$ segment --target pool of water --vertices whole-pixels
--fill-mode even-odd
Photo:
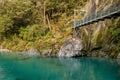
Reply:
[[[12,54],[6,55],[1,55],[0,53],[0,80],[120,80],[120,67],[119,63],[120,63],[118,60],[107,59],[95,58],[43,58],[39,57],[25,58],[20,58],[13,56],[15,57],[8,56]]]

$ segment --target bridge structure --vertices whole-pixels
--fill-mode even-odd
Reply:
[[[92,14],[89,16],[84,18],[84,19],[74,22],[71,27],[74,29],[80,27],[91,24],[95,22],[97,22],[101,20],[102,20],[113,17],[113,16],[120,15],[120,3],[118,4],[117,4],[113,6],[106,10],[96,13]]]

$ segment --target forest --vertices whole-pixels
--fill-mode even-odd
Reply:
[[[83,4],[80,5],[83,5],[84,3],[84,0],[82,0],[78,3],[77,1],[79,0],[40,0],[1,0],[0,3],[1,7],[0,5],[0,45],[6,48],[16,51],[22,51],[29,48],[34,47],[40,50],[50,47],[55,44],[55,43],[60,44],[66,39],[71,32],[70,23],[72,22],[71,20],[73,12],[73,8],[76,7],[77,7],[76,2],[79,4],[80,3],[82,2]]]

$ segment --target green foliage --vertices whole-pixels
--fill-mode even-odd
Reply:
[[[18,34],[19,32],[19,28],[25,26],[26,26],[31,23],[30,20],[31,22],[31,17],[30,17],[32,14],[32,10],[31,12],[32,7],[30,3],[28,4],[23,2],[26,0],[15,1],[11,1],[5,0],[6,1],[2,0],[4,1],[4,3],[0,3],[1,7],[2,7],[0,15],[0,31],[2,35],[7,37],[14,34]]]
[[[7,36],[8,32],[13,26],[12,27],[13,22],[10,18],[9,16],[5,15],[4,15],[0,17],[0,33],[6,36]]]
[[[68,28],[70,25],[71,24],[67,22],[70,21],[71,21],[71,17],[73,14],[73,9],[81,6],[85,4],[86,0],[1,0],[0,3],[0,43],[1,41],[0,45],[4,47],[2,48],[7,48],[13,50],[20,50],[20,51],[28,49],[32,47],[37,47],[37,49],[50,48],[52,44],[56,43],[61,44],[69,35],[71,30]],[[67,25],[65,24],[68,23]],[[43,48],[40,47],[42,46]]]
[[[47,28],[43,28],[37,24],[33,24],[35,25],[28,26],[25,28],[21,28],[20,30],[20,34],[19,35],[22,39],[27,40],[29,41],[34,40],[38,38],[42,38],[44,36],[48,33],[48,29]]]
[[[110,28],[110,31],[112,35],[112,39],[114,43],[119,43],[120,45],[120,28],[118,27],[114,27],[114,26]]]
[[[113,24],[111,28],[108,30],[111,32],[112,38],[111,40],[112,44],[111,48],[112,52],[112,54],[111,52],[112,57],[116,57],[116,54],[119,53],[120,49],[120,28],[118,24]],[[119,24],[119,21],[118,22]],[[114,54],[114,55],[113,56],[113,54]]]

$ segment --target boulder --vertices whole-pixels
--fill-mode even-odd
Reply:
[[[31,48],[31,49],[23,52],[23,54],[32,56],[36,56],[40,54],[39,53],[37,49]]]
[[[11,50],[5,49],[0,49],[0,52],[13,52]]]
[[[43,56],[51,56],[52,52],[52,49],[46,49],[48,50],[43,50],[42,53]]]
[[[78,39],[73,38],[71,39],[70,39],[66,41],[65,41],[58,54],[58,57],[78,57],[83,55],[81,51],[82,51],[83,47],[83,45],[82,40],[77,38]]]
[[[117,57],[117,59],[120,59],[120,52]]]
[[[94,51],[91,55],[93,57],[97,57],[97,55]]]

